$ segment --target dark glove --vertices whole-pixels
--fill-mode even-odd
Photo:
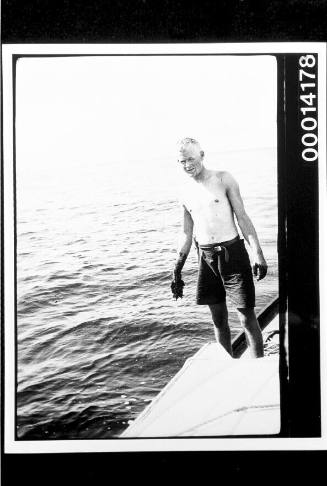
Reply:
[[[183,292],[184,282],[181,278],[181,274],[174,274],[172,283],[171,284],[171,289],[173,296],[175,299],[176,300],[183,297]]]

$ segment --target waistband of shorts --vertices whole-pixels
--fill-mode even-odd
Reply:
[[[225,241],[217,243],[215,243],[204,245],[199,245],[199,248],[203,250],[212,250],[216,248],[218,246],[226,247],[230,246],[238,241],[242,240],[238,234],[236,237],[230,240]]]

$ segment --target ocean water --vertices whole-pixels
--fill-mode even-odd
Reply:
[[[194,304],[197,264],[196,250],[192,249],[184,268],[185,297],[177,302],[172,299],[170,285],[180,219],[177,196],[182,179],[174,162],[169,159],[126,162],[102,161],[88,166],[73,160],[68,170],[28,172],[17,166],[17,269],[18,293],[17,434],[20,439],[96,439],[116,438],[180,369],[184,362],[206,343],[215,340],[208,307]],[[210,165],[230,170],[239,181],[246,208],[255,225],[269,266],[268,276],[256,285],[257,311],[278,294],[277,251],[277,182],[276,148],[212,154]],[[230,309],[229,318],[233,336],[241,329],[234,310]]]

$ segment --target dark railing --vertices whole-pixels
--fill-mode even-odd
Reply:
[[[266,327],[279,312],[279,299],[280,298],[276,297],[265,306],[260,312],[257,316],[258,322],[262,331]],[[247,348],[247,345],[244,331],[241,331],[236,335],[232,341],[232,345],[233,353],[234,358],[239,358]]]

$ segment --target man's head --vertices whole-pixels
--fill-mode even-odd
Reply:
[[[203,168],[203,163],[204,153],[199,143],[195,139],[191,138],[184,138],[178,142],[178,162],[183,166],[183,170],[189,175],[194,178],[198,176],[202,172]]]

